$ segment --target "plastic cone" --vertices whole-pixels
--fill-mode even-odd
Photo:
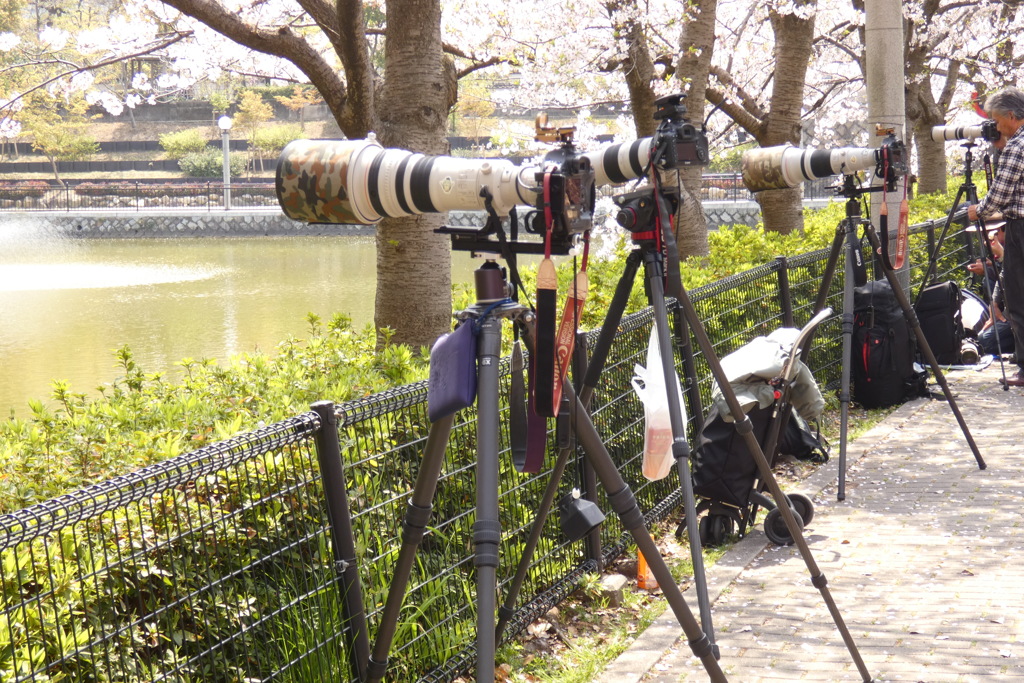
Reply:
[[[644,557],[642,553],[638,551],[637,576],[637,584],[640,589],[649,590],[653,590],[658,589],[659,585]]]

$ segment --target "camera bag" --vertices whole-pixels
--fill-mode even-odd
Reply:
[[[881,280],[868,282],[863,286],[854,288],[854,324],[850,362],[854,400],[865,408],[877,408],[895,405],[927,394],[926,387],[927,373],[915,370],[916,343],[902,310],[888,282]]]
[[[961,362],[960,353],[965,334],[961,311],[962,297],[960,288],[954,281],[933,283],[923,289],[914,307],[920,322],[923,333],[938,363],[945,365],[957,364]]]

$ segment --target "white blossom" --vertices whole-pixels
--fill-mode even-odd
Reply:
[[[46,26],[39,31],[39,41],[45,46],[53,50],[61,50],[66,46],[70,36],[68,32],[61,29],[50,26]]]
[[[0,137],[7,139],[12,139],[20,135],[22,128],[21,123],[10,118],[8,117],[0,119]]]
[[[19,45],[21,41],[20,37],[13,33],[9,32],[0,32],[0,52],[10,51]]]
[[[131,87],[136,90],[147,91],[151,90],[151,86],[148,75],[139,71],[138,73],[134,74]]]

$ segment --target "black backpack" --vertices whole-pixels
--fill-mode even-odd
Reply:
[[[914,306],[925,338],[939,364],[948,365],[960,363],[961,349],[965,334],[961,311],[962,301],[961,291],[957,283],[950,281],[935,283],[924,288]]]
[[[896,297],[887,281],[870,281],[854,290],[854,326],[852,338],[851,370],[854,400],[866,408],[888,407],[911,399],[927,395],[926,385],[927,373],[915,371],[913,366],[916,353],[916,343]]]

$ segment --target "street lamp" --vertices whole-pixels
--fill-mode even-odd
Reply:
[[[230,142],[229,137],[229,133],[232,126],[232,119],[226,115],[219,117],[217,123],[222,132],[223,168],[223,178],[224,206],[225,210],[230,210],[231,206],[230,197],[230,178],[231,172],[230,167],[229,146]]]

